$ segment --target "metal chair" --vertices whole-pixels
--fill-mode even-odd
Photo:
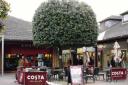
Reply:
[[[110,71],[106,71],[106,81],[110,81],[109,80],[111,81],[111,75]]]
[[[92,67],[90,68],[86,68],[86,72],[84,72],[84,78],[87,84],[88,79],[92,79],[93,81],[94,82],[95,82],[94,73],[94,68]]]

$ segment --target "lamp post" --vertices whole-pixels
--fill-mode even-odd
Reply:
[[[83,63],[84,69],[86,67],[87,61],[86,51],[86,47],[83,47]]]
[[[128,38],[126,41],[127,49],[128,52]]]
[[[2,67],[1,65],[2,69],[1,67],[2,71],[1,70],[2,74],[3,77],[4,73],[4,35],[0,35],[2,41],[2,45],[1,49],[2,47],[1,52],[2,50],[1,54],[2,52],[2,58],[1,56],[2,60],[1,58],[2,62]]]
[[[1,66],[2,64],[1,68],[2,72],[1,70],[2,74],[3,77],[4,73],[4,32],[3,28],[4,30],[4,25],[2,20],[0,18],[0,35],[2,42],[1,40],[2,45],[1,43],[2,47],[1,45],[2,50],[1,48],[2,53],[1,51],[2,55],[1,59],[2,57],[1,61],[2,60]]]

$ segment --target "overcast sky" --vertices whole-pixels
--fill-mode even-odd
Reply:
[[[122,13],[123,12],[128,10],[128,0],[80,0],[78,1],[83,1],[87,3],[87,4],[91,6],[96,15],[97,20],[98,22],[109,16],[114,15],[118,15]],[[11,7],[11,13],[10,11],[9,15],[25,20],[28,21],[32,21],[32,18],[35,12],[35,11],[40,4],[44,1],[46,0],[5,0],[10,3]]]

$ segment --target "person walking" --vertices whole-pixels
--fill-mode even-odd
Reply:
[[[68,63],[67,70],[67,74],[68,80],[67,85],[70,85],[71,83],[71,75],[70,70],[70,66],[72,63],[71,58],[70,57],[68,61],[67,65]]]
[[[112,67],[116,67],[116,63],[114,59],[114,55],[113,57],[112,55],[111,64]]]

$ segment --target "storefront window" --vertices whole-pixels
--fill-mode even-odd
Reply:
[[[67,67],[68,61],[70,58],[70,54],[63,54],[62,56],[62,60],[64,67]]]
[[[44,59],[43,57],[44,64],[45,65],[43,66],[52,67],[52,55],[50,54],[44,54]]]
[[[6,56],[4,60],[4,65],[5,71],[13,70],[17,70],[16,69],[18,65],[18,63],[19,57],[18,59],[17,54],[10,54],[6,55]]]

